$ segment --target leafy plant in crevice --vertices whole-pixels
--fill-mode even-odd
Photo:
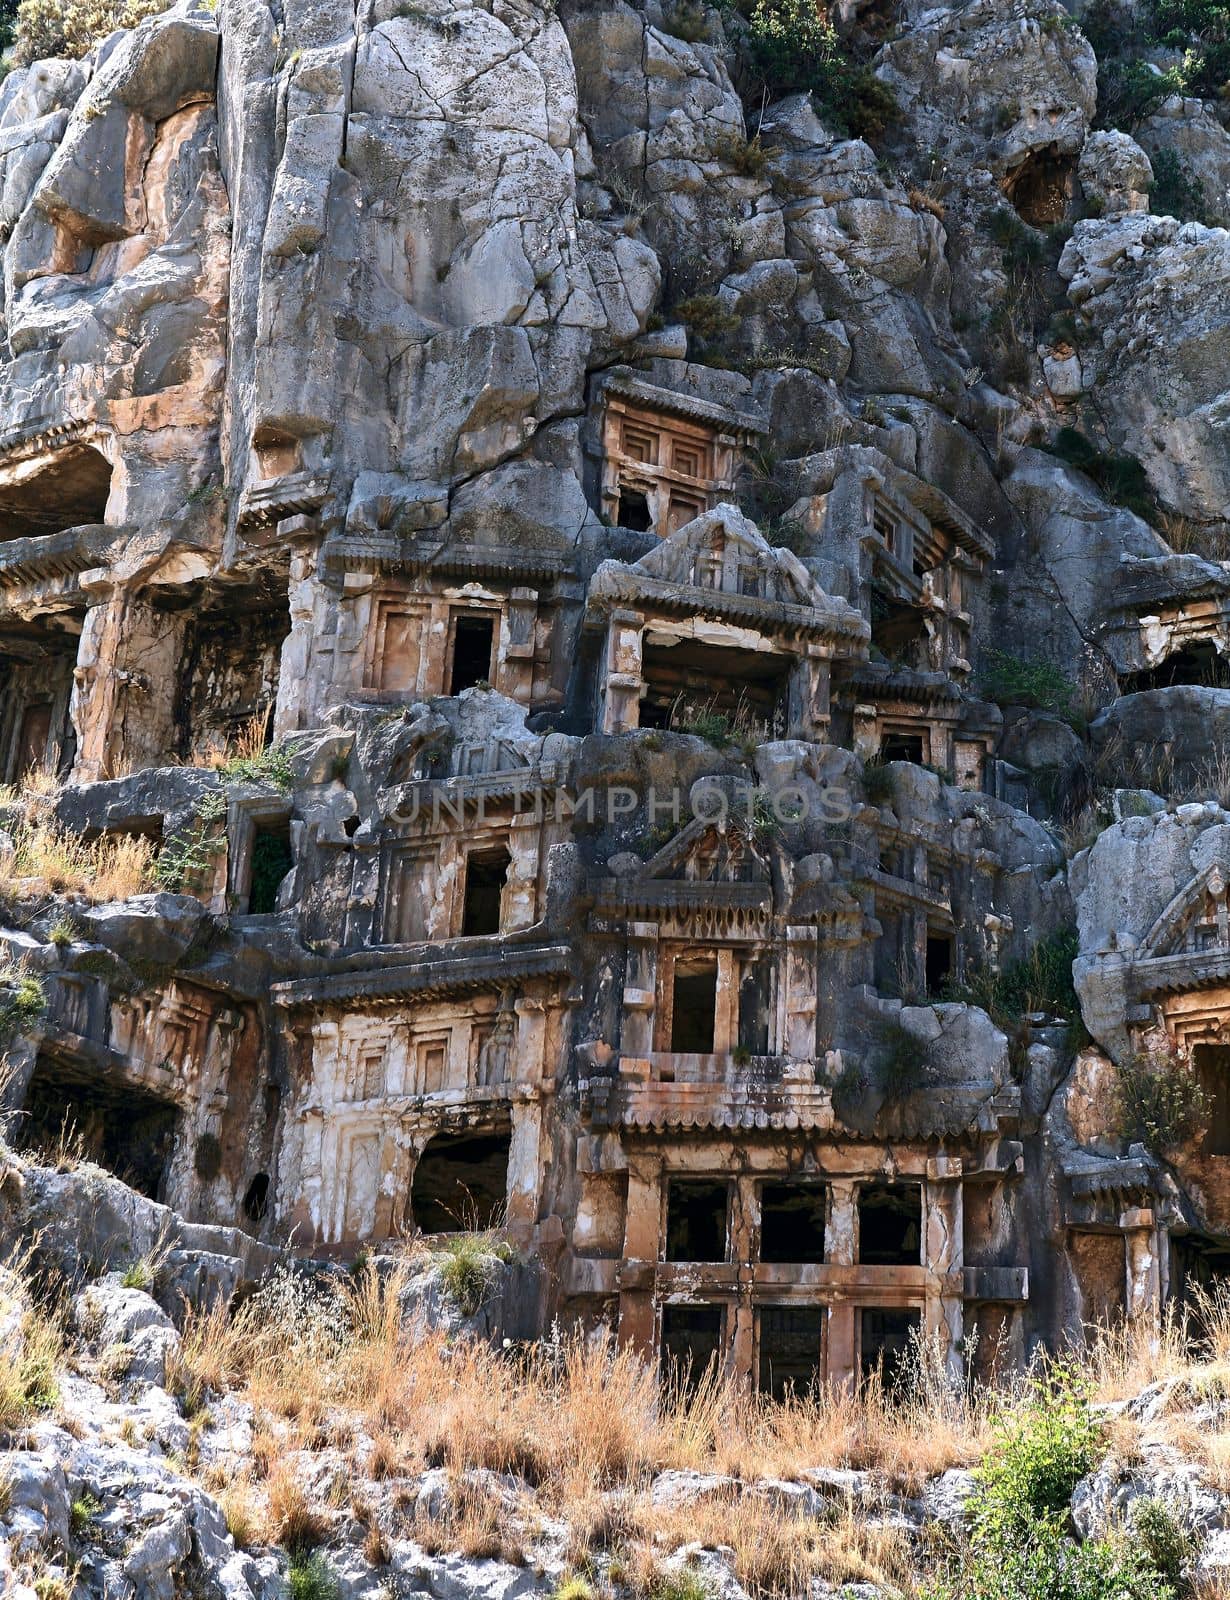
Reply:
[[[1197,1078],[1184,1064],[1165,1054],[1137,1052],[1116,1065],[1116,1123],[1120,1136],[1130,1142],[1140,1142],[1158,1154],[1164,1154],[1197,1137],[1205,1126],[1211,1109],[1208,1098]]]
[[[0,967],[0,1038],[7,1039],[18,1033],[25,1032],[37,1022],[46,1010],[47,998],[42,980],[36,975],[11,965]]]
[[[1078,687],[1062,670],[1039,658],[1021,658],[992,648],[986,652],[978,677],[979,687],[986,698],[1001,706],[1018,705],[1051,712],[1066,717],[1070,714]]]
[[[876,1046],[876,1084],[888,1099],[895,1100],[903,1098],[927,1086],[932,1075],[928,1043],[912,1033],[897,1020],[881,1025],[877,1033]]]
[[[270,786],[288,794],[293,789],[294,773],[290,748],[284,744],[275,744],[267,747],[254,754],[241,754],[225,762],[218,770],[220,778],[229,783],[240,782]]]
[[[1192,174],[1174,150],[1166,149],[1158,152],[1152,159],[1154,180],[1150,190],[1150,209],[1154,214],[1173,216],[1180,221],[1207,222],[1208,218],[1204,186],[1201,180]]]
[[[155,863],[154,873],[158,886],[171,892],[178,892],[202,878],[211,871],[222,841],[218,828],[225,823],[228,807],[225,790],[214,789],[202,798],[191,822],[185,830],[166,839]]]
[[[298,1552],[292,1558],[287,1575],[287,1588],[291,1600],[338,1600],[341,1591],[339,1581],[329,1561],[318,1551],[310,1553]]]
[[[803,91],[813,96],[818,113],[838,130],[857,138],[875,139],[902,115],[891,86],[877,78],[869,66],[854,59],[845,47],[827,13],[810,0],[755,0],[748,22],[745,44],[752,67],[773,97]]]
[[[511,1262],[515,1253],[511,1245],[496,1232],[460,1233],[446,1240],[436,1252],[441,1283],[464,1317],[474,1316],[484,1302],[493,1284],[498,1264]]]
[[[1135,456],[1102,450],[1081,431],[1065,425],[1057,431],[1050,447],[1055,454],[1091,478],[1111,503],[1124,507],[1147,521],[1156,517],[1156,506],[1144,467]]]

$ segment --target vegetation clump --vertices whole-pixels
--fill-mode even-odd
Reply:
[[[15,65],[23,66],[48,57],[80,58],[116,30],[135,27],[144,20],[165,11],[170,0],[20,0],[16,13],[11,59]]]
[[[1101,450],[1080,430],[1065,425],[1057,431],[1051,446],[1056,454],[1091,478],[1111,503],[1126,508],[1146,520],[1151,520],[1157,512],[1144,467],[1136,457]]]
[[[1181,1063],[1166,1055],[1135,1053],[1117,1066],[1117,1123],[1120,1136],[1128,1141],[1138,1141],[1162,1155],[1199,1136],[1205,1126],[1211,1109],[1208,1097],[1194,1074]]]
[[[979,679],[980,689],[987,699],[1002,706],[1017,705],[1051,712],[1066,718],[1071,712],[1078,687],[1069,677],[1050,663],[1036,658],[1022,659],[994,649],[986,653]]]
[[[481,1233],[463,1232],[448,1238],[436,1252],[442,1285],[463,1316],[468,1317],[475,1315],[484,1303],[494,1283],[497,1265],[513,1260],[514,1252],[511,1245],[494,1232]]]
[[[753,67],[773,96],[799,92],[811,93],[821,118],[853,137],[877,138],[901,117],[900,109],[891,87],[875,76],[870,67],[850,57],[826,11],[807,0],[755,0],[748,24],[747,45]]]

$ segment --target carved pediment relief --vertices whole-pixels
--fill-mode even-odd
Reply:
[[[754,523],[727,505],[697,517],[664,539],[634,565],[633,571],[645,577],[680,586],[798,605],[826,607],[832,603],[793,553],[770,545]]]
[[[1147,958],[1230,950],[1230,869],[1220,864],[1215,864],[1196,877],[1169,903],[1148,932],[1142,946],[1142,955]]]
[[[639,876],[641,880],[674,881],[684,883],[769,883],[772,879],[769,846],[758,839],[755,829],[745,817],[731,814],[718,823],[697,817],[684,826],[648,860]]]

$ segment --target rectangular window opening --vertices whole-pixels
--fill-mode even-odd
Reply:
[[[471,853],[466,859],[466,870],[462,937],[472,937],[496,934],[500,931],[502,893],[506,883],[511,860],[508,849],[498,849]]]
[[[922,765],[924,759],[924,745],[922,735],[896,731],[885,731],[881,740],[880,755],[882,762],[904,761]]]
[[[772,1264],[818,1264],[824,1262],[826,1206],[826,1188],[822,1183],[765,1183],[761,1190],[761,1238],[760,1261]]]
[[[674,970],[671,1033],[671,1051],[678,1053],[711,1054],[714,1048],[717,987],[717,963],[715,959],[677,961]]]
[[[926,942],[926,989],[929,996],[942,995],[953,976],[954,960],[954,942],[950,935],[929,933]]]
[[[293,865],[293,855],[290,840],[290,825],[288,820],[283,822],[257,826],[251,847],[248,909],[250,914],[261,915],[276,912],[279,887]]]
[[[454,627],[453,659],[449,693],[455,696],[478,684],[491,682],[494,633],[494,617],[488,614],[484,616],[457,616]]]
[[[820,1382],[825,1318],[825,1308],[817,1306],[763,1306],[758,1313],[759,1338],[758,1389],[776,1400],[784,1400],[792,1393],[802,1395]]]
[[[617,516],[617,525],[630,531],[649,532],[653,527],[652,516],[646,494],[640,491],[624,488],[620,492]]]
[[[763,957],[743,964],[740,980],[739,993],[738,1042],[740,1048],[753,1056],[767,1056],[770,1049],[770,1019],[772,1000],[772,962],[768,957]]]
[[[889,1183],[883,1182],[861,1186],[858,1196],[859,1262],[866,1265],[917,1266],[921,1264],[922,1200],[921,1184],[914,1182]]]
[[[725,1182],[702,1179],[671,1179],[668,1184],[667,1201],[666,1259],[670,1262],[720,1262],[727,1258],[729,1191]]]
[[[710,1304],[706,1305],[665,1305],[662,1310],[662,1335],[661,1346],[662,1364],[667,1374],[688,1387],[695,1387],[712,1367],[721,1360],[723,1345],[723,1306]]]
[[[1207,1128],[1202,1148],[1204,1154],[1221,1156],[1230,1155],[1230,1046],[1196,1045],[1193,1052],[1193,1062],[1195,1073],[1206,1100]]]
[[[921,1313],[917,1308],[887,1309],[864,1306],[859,1315],[860,1374],[864,1382],[878,1374],[885,1393],[892,1395],[899,1391],[907,1375],[911,1352],[916,1345],[921,1323]]]

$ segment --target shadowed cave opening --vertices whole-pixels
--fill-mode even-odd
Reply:
[[[453,656],[449,691],[450,695],[458,695],[480,683],[490,683],[493,670],[494,616],[487,615],[457,616],[454,627]]]
[[[97,1163],[149,1198],[159,1199],[172,1153],[179,1116],[179,1108],[140,1088],[74,1072],[62,1062],[38,1058],[27,1093],[21,1126],[21,1142],[29,1149],[56,1150],[62,1140],[71,1148],[79,1145],[84,1157]]]
[[[16,481],[0,485],[0,541],[37,536],[104,521],[112,476],[112,466],[98,450],[85,444],[72,444],[12,469]]]
[[[1217,650],[1211,641],[1197,641],[1170,654],[1155,666],[1131,674],[1122,681],[1121,692],[1127,694],[1177,686],[1230,687],[1230,665]]]
[[[507,1199],[508,1171],[511,1138],[509,1133],[437,1135],[428,1142],[416,1165],[411,1192],[411,1208],[415,1224],[424,1234],[485,1230],[498,1225],[503,1217]]]
[[[1063,221],[1073,190],[1076,162],[1075,156],[1060,153],[1054,145],[1031,153],[1002,180],[1001,189],[1023,222],[1042,229]]]

